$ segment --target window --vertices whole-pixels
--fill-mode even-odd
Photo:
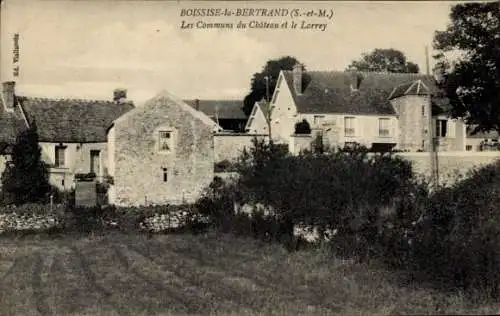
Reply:
[[[98,150],[91,150],[90,153],[90,172],[96,174],[96,175],[100,174],[100,151]]]
[[[172,133],[169,131],[159,131],[159,151],[162,152],[170,152],[172,149]]]
[[[319,125],[323,122],[324,118],[324,116],[322,115],[315,115],[313,120],[314,124],[315,125]]]
[[[168,181],[168,169],[166,168],[162,168],[163,174],[163,181],[166,182]]]
[[[436,136],[439,137],[446,137],[447,135],[447,120],[437,120],[436,123]]]
[[[254,106],[252,111],[251,116],[254,116],[256,114],[257,110],[257,106]]]
[[[470,145],[466,145],[466,151],[472,151],[472,147],[474,146]]]
[[[422,106],[421,111],[423,117],[425,114],[425,106]]]
[[[355,118],[353,117],[345,117],[344,120],[344,122],[345,136],[355,136]]]
[[[55,166],[57,167],[61,167],[65,166],[65,153],[66,147],[61,145],[55,147]]]
[[[280,86],[282,78],[283,77],[279,76],[277,81],[276,86],[278,88]]]
[[[382,137],[386,137],[390,135],[389,127],[390,121],[390,119],[388,118],[380,118],[379,121],[379,136]]]
[[[247,125],[249,128],[251,127],[254,119],[255,118],[251,117],[248,122]]]

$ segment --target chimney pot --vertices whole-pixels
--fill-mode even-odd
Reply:
[[[113,91],[113,101],[119,104],[123,103],[126,101],[127,97],[127,90],[125,89],[118,88]]]
[[[2,90],[3,97],[4,107],[9,110],[13,110],[15,106],[15,81],[6,81],[8,82],[3,82],[2,84],[3,92]]]
[[[298,63],[294,65],[293,70],[293,86],[296,93],[297,94],[302,94],[302,67],[303,69],[302,64]]]

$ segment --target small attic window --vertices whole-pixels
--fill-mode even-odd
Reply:
[[[173,141],[172,132],[170,131],[159,131],[158,134],[158,142],[159,146],[158,150],[163,153],[167,153],[172,151],[173,145]]]

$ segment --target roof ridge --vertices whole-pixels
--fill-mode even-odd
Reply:
[[[353,72],[363,74],[377,74],[393,76],[400,76],[427,77],[431,77],[433,76],[429,75],[421,73],[401,73],[395,72],[375,71],[371,71],[349,70],[343,70],[345,71],[339,70],[306,70],[305,73],[351,73]],[[291,73],[294,71],[290,70],[282,70],[287,73]]]
[[[47,101],[60,102],[69,101],[73,102],[92,103],[107,103],[114,104],[115,102],[111,100],[99,99],[91,99],[79,98],[59,97],[61,98],[55,97],[45,97],[23,96],[17,96],[20,98],[37,101]],[[132,103],[132,100],[127,100],[129,101],[125,101],[125,103]]]

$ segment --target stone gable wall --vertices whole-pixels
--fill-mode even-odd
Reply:
[[[165,98],[158,98],[145,105],[146,108],[132,112],[115,122],[114,130],[115,140],[115,147],[114,154],[115,166],[113,192],[113,204],[120,205],[169,204],[180,204],[184,202],[194,202],[211,182],[214,176],[214,147],[212,129],[177,104]],[[170,129],[174,132],[174,145],[173,152],[169,154],[158,153],[158,130],[163,127]],[[168,180],[164,183],[163,168],[167,169]]]

